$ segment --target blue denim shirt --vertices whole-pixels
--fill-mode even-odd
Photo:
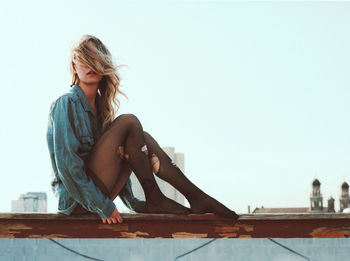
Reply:
[[[86,174],[84,164],[93,146],[102,134],[102,126],[99,116],[98,118],[94,115],[90,104],[81,88],[77,85],[73,85],[70,91],[62,95],[51,103],[46,137],[53,171],[51,186],[54,193],[58,200],[58,212],[70,215],[79,202],[86,209],[97,214],[102,218],[109,218],[116,207],[112,200],[104,196],[100,190]],[[134,197],[131,187],[130,177],[119,195],[124,204],[130,209],[139,212],[144,211],[145,202],[141,201]],[[99,109],[99,94],[96,97],[96,103]]]

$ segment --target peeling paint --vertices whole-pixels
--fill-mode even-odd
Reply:
[[[252,236],[250,235],[240,235],[239,238],[252,238]]]
[[[50,235],[45,235],[45,238],[70,238],[70,236],[63,234],[48,234]],[[28,235],[28,238],[43,238],[43,235],[39,234],[38,235],[34,234],[30,234],[32,235]]]
[[[146,232],[136,231],[137,232],[132,233],[134,232],[120,232],[121,236],[121,237],[126,238],[144,238],[151,237],[148,235],[150,234]]]
[[[219,233],[220,237],[225,238],[236,238],[237,237],[237,233]]]
[[[239,230],[241,228],[239,227],[233,226],[235,227],[229,226],[221,226],[219,227],[215,227],[215,230],[214,231],[219,233],[220,232],[226,233],[229,232],[235,232]]]
[[[254,226],[252,225],[238,224],[235,225],[237,226],[244,229],[244,231],[249,232],[255,231],[254,230]]]
[[[175,232],[177,233],[173,233],[172,236],[174,238],[207,238],[208,236],[207,232],[206,234],[193,233],[183,232]]]
[[[14,230],[18,229],[19,230],[28,229],[28,230],[32,229],[32,226],[28,226],[22,223],[12,223],[10,228],[9,229],[8,225],[4,225],[0,224],[0,229],[1,231],[6,230]]]
[[[1,234],[0,232],[0,238],[15,238],[15,236],[11,234],[7,233],[5,234]]]
[[[11,224],[11,226],[5,225],[0,224],[0,236],[1,238],[5,237],[10,238],[15,238],[17,234],[21,234],[25,231],[30,231],[34,229],[30,226],[25,225],[21,223],[13,223],[15,224]]]
[[[310,237],[315,237],[320,238],[318,237],[337,238],[349,238],[350,236],[350,227],[336,228],[324,227],[320,227],[315,229],[310,233]]]

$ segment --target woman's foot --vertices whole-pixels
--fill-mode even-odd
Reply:
[[[191,210],[188,208],[166,197],[163,197],[159,202],[155,203],[149,202],[151,201],[146,201],[145,212],[145,213],[162,214],[171,214],[186,215],[191,214]]]
[[[215,199],[204,193],[196,198],[197,199],[194,199],[189,202],[191,206],[191,212],[192,214],[196,214],[213,213],[217,215],[236,220],[240,217],[235,212],[229,209],[221,203]]]

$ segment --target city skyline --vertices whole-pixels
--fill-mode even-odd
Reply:
[[[256,207],[251,213],[324,213],[343,212],[350,213],[350,205],[349,186],[347,182],[343,182],[340,187],[341,188],[341,192],[338,198],[337,202],[339,202],[339,209],[336,209],[334,204],[336,201],[332,195],[327,198],[323,197],[321,186],[321,182],[317,179],[312,180],[312,187],[309,199],[309,207],[304,207],[307,205],[301,206],[295,206],[291,208],[281,206],[273,208],[265,207],[266,206]],[[252,206],[248,206],[248,212],[249,214]],[[327,202],[327,205],[323,204],[324,200]]]
[[[335,212],[343,212],[343,209],[347,208],[349,212],[350,207],[349,186],[347,182],[343,182],[340,186],[341,192],[337,201],[331,194],[328,198],[324,198],[320,187],[321,183],[318,179],[312,180],[312,188],[309,199],[309,207],[301,206],[296,206],[289,208],[282,205],[274,208],[267,207],[262,205],[253,207],[249,205],[247,207],[247,211],[241,213],[294,213],[293,208],[296,212],[295,213],[308,212],[312,212],[312,200],[314,192],[314,185],[316,181],[320,184],[316,194],[320,197],[321,206],[324,210],[320,212],[329,212],[326,208],[330,206],[322,204],[324,199],[329,202],[330,198],[333,200],[332,207]],[[47,212],[47,196],[45,192],[29,192],[20,195],[19,200],[11,200],[11,212]],[[188,202],[184,196],[168,183],[162,180],[155,175],[155,178],[162,192],[168,197],[189,208]],[[174,146],[162,147],[177,166],[184,172],[184,153],[174,153]],[[131,174],[132,187],[134,196],[141,200],[145,200],[143,190],[134,173]],[[119,204],[118,207],[119,211],[126,213],[135,213],[124,206]],[[339,209],[335,209],[335,202],[339,202]],[[32,198],[40,203],[31,201]],[[30,202],[26,202],[25,198],[28,198]],[[342,207],[340,202],[344,202]],[[174,160],[177,156],[180,158]],[[261,209],[265,209],[265,211],[261,211]]]

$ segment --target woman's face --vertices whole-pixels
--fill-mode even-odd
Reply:
[[[86,65],[78,60],[77,58],[73,66],[74,68],[74,72],[77,73],[79,78],[82,83],[89,84],[94,84],[99,83],[103,76],[97,74]]]
[[[100,83],[98,82],[102,79],[102,75],[99,75],[97,74],[86,65],[77,59],[75,59],[73,67],[74,69],[74,73],[77,73],[80,80],[82,82],[86,84],[93,84]],[[96,50],[96,46],[93,42],[89,41],[87,44],[89,49],[94,51]]]

